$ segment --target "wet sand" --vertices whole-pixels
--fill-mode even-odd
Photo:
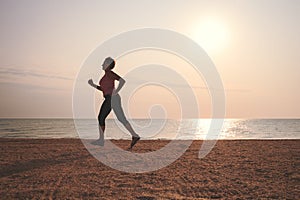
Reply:
[[[210,153],[203,159],[198,159],[198,152],[202,141],[194,141],[184,155],[170,165],[157,171],[144,173],[129,173],[117,171],[103,164],[89,154],[79,139],[0,139],[1,145],[0,166],[0,199],[11,199],[16,198],[27,199],[300,199],[300,140],[220,140]],[[134,152],[139,153],[153,151],[166,145],[168,141],[147,141],[142,140],[136,145]],[[120,140],[112,142],[125,149],[128,145],[129,141]]]

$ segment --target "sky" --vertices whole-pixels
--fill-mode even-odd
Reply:
[[[178,1],[174,0],[156,1],[135,0],[129,1],[100,1],[54,0],[50,1],[28,0],[24,1],[10,0],[0,0],[0,22],[1,28],[0,45],[0,118],[69,118],[73,117],[72,104],[73,87],[78,73],[89,54],[102,43],[115,35],[131,30],[148,27],[172,30],[188,37],[202,46],[215,65],[223,82],[226,96],[226,118],[300,118],[300,95],[298,87],[300,83],[299,75],[300,71],[299,61],[300,43],[300,1],[292,0],[240,0]],[[149,118],[149,108],[154,105],[160,104],[164,106],[169,118],[177,118],[180,114],[180,106],[174,97],[165,90],[154,86],[142,88],[134,94],[126,107],[130,114],[130,118]],[[148,62],[158,62],[171,64],[176,71],[186,64],[179,59],[161,52],[145,51],[131,54],[118,60],[115,72],[126,77],[126,66],[141,65]],[[201,117],[209,118],[212,112],[210,94],[205,87],[205,81],[193,76],[193,73],[187,72],[185,78],[191,82],[201,111]],[[95,113],[99,109],[102,99],[102,94],[95,91]],[[134,77],[126,81],[125,88],[127,84],[138,84]],[[95,82],[99,82],[101,71],[96,76]],[[150,78],[156,76],[156,72],[149,74]],[[99,58],[99,65],[104,58]]]

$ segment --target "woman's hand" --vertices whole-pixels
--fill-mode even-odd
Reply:
[[[113,89],[112,95],[114,96],[118,94],[118,90],[117,92],[116,89]]]
[[[101,86],[99,86],[95,84],[94,83],[92,79],[89,79],[88,82],[88,84],[97,89],[101,91],[102,91],[102,90]]]
[[[124,85],[125,83],[125,81],[122,77],[121,79],[120,77],[119,82],[117,89],[114,89],[112,95],[117,95],[118,93]]]

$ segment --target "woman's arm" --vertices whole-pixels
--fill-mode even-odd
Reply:
[[[124,85],[126,81],[122,78],[120,77],[118,81],[119,81],[119,83],[117,89],[116,88],[113,92],[113,95],[116,95],[121,89]]]
[[[95,84],[94,84],[92,79],[89,79],[88,82],[91,86],[101,91],[102,91],[102,90],[101,86],[99,86]]]

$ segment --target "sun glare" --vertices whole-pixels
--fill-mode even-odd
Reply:
[[[229,35],[228,28],[222,23],[216,20],[205,20],[200,23],[194,28],[194,32],[193,39],[205,50],[209,53],[215,53],[219,52],[225,48],[228,45],[229,41]]]

